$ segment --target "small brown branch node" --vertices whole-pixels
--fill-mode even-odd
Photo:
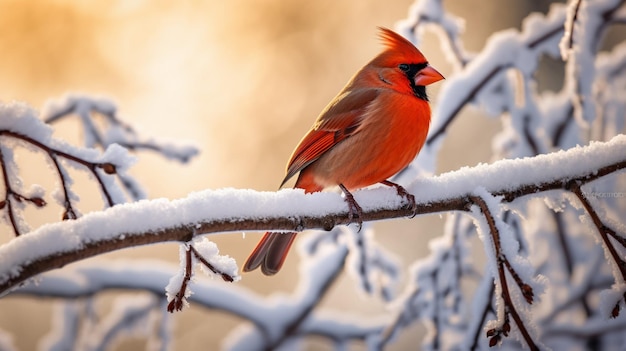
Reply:
[[[336,224],[334,220],[332,218],[328,217],[323,221],[323,223],[322,228],[326,231],[330,231],[334,228]]]
[[[486,335],[489,339],[489,347],[493,347],[497,345],[501,341],[503,336],[508,337],[510,330],[510,324],[508,314],[505,314],[505,319],[501,326],[497,327],[487,330]]]
[[[103,163],[101,164],[96,164],[99,168],[103,169],[105,173],[110,175],[118,173],[117,172],[116,167],[114,164],[110,163]]]
[[[298,232],[303,231],[305,227],[303,218],[299,216],[293,218],[295,226],[294,227],[294,231]]]

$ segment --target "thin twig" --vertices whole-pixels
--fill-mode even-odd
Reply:
[[[189,249],[197,259],[215,274],[220,275],[224,281],[229,282],[233,282],[235,278],[231,275],[227,273],[223,272],[219,270],[205,259],[194,247],[192,244],[189,244]]]
[[[0,130],[0,136],[4,135],[18,139],[28,143],[40,149],[45,152],[50,156],[55,155],[84,166],[93,174],[99,184],[103,194],[107,200],[108,206],[112,206],[115,204],[102,178],[102,176],[96,169],[115,169],[115,166],[110,163],[97,163],[88,161],[76,156],[50,147],[28,136],[7,130]]]
[[[193,275],[192,265],[191,250],[191,246],[186,247],[185,264],[185,270],[181,286],[175,297],[169,303],[167,307],[168,312],[180,311],[183,310],[187,286]]]
[[[68,187],[62,168],[56,156],[52,153],[48,153],[51,160],[52,160],[57,172],[60,181],[60,185],[63,192],[64,202],[64,206],[65,210],[62,216],[62,220],[67,220],[76,219],[77,215],[73,208],[69,194]]]
[[[487,299],[480,318],[480,322],[475,324],[477,327],[472,334],[473,334],[472,343],[469,350],[477,350],[479,347],[479,338],[483,331],[482,327],[487,321],[487,316],[491,310],[493,313],[492,299]],[[495,284],[490,284],[489,296],[493,296],[495,292]]]
[[[11,187],[11,183],[8,175],[7,168],[8,166],[5,161],[1,145],[0,147],[0,164],[2,167],[2,171],[3,179],[5,187],[5,198],[3,203],[6,207],[9,219],[14,231],[15,235],[18,236],[21,234],[15,218],[11,197],[14,193]]]
[[[504,269],[507,259],[501,249],[500,234],[492,214],[486,202],[479,196],[472,196],[471,201],[479,207],[488,224],[494,247],[497,263],[499,280],[501,288],[501,296],[504,300],[505,304],[505,321],[502,321],[505,336],[508,333],[506,325],[506,315],[508,314],[512,317],[526,342],[531,350],[539,350],[532,338],[516,309],[511,297],[508,286]],[[499,334],[494,335],[497,339],[492,340],[499,340]]]
[[[581,186],[584,183],[580,181],[571,181],[568,187],[577,197],[580,201],[597,229],[604,246],[608,251],[612,260],[613,260],[619,271],[621,276],[621,281],[626,281],[626,265],[623,259],[621,258],[612,244],[607,234],[610,229],[601,220],[591,204],[582,191]]]
[[[569,36],[568,46],[567,48],[571,50],[573,48],[574,42],[574,35],[575,25],[577,20],[580,7],[582,0],[573,0],[577,2],[576,3],[573,15],[571,21],[571,32]]]

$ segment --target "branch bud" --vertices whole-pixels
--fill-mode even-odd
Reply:
[[[611,314],[611,318],[617,318],[619,316],[620,310],[620,308],[619,301],[614,307],[612,310]]]
[[[534,294],[533,290],[531,286],[527,284],[523,284],[521,287],[521,290],[524,297],[527,302],[527,303],[532,304],[534,299]]]
[[[45,200],[44,199],[39,197],[34,197],[36,198],[31,198],[30,201],[36,206],[40,208],[45,206],[47,204]]]
[[[72,220],[77,218],[77,217],[73,210],[68,208],[64,211],[62,216],[62,220]]]
[[[105,164],[100,164],[99,167],[103,169],[106,174],[116,174],[116,167],[114,164],[110,163],[103,163]]]

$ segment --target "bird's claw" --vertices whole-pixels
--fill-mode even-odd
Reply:
[[[407,192],[406,193],[405,197],[409,203],[410,209],[412,213],[410,217],[408,218],[414,218],[417,214],[417,206],[414,195],[411,194]],[[402,196],[401,194],[398,195]]]
[[[349,210],[348,217],[350,222],[353,223],[356,216],[356,222],[358,226],[358,230],[359,232],[362,228],[363,221],[362,218],[362,209],[358,203],[356,202],[352,196],[348,196],[350,197],[346,197],[346,201],[348,204]]]
[[[363,221],[362,218],[362,209],[360,205],[356,201],[351,193],[341,184],[339,185],[345,196],[345,200],[348,205],[348,218],[350,223],[357,223],[359,232],[362,228]],[[356,221],[354,220],[356,217]]]
[[[417,206],[414,195],[410,194],[405,188],[398,184],[388,181],[380,182],[385,185],[394,187],[396,190],[398,195],[401,197],[405,198],[407,201],[412,214],[409,218],[414,218],[417,214]]]

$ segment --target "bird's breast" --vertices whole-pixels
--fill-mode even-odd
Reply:
[[[410,95],[388,92],[383,92],[368,106],[361,117],[361,123],[353,135],[337,144],[304,171],[311,172],[317,183],[327,186],[342,184],[349,189],[355,189],[365,187],[386,180],[405,167],[413,160],[425,142],[430,121],[430,109],[427,102]]]

